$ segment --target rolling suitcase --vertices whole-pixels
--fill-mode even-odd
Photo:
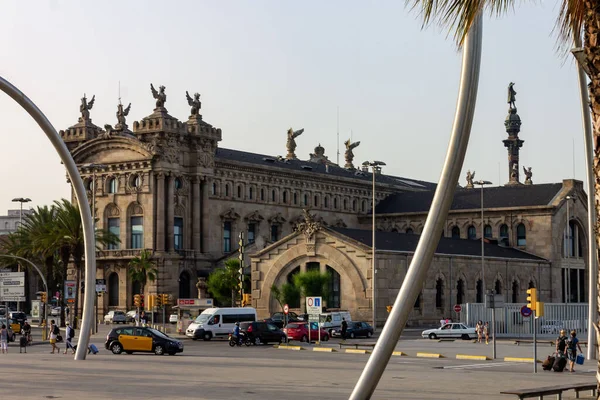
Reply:
[[[542,365],[543,370],[547,371],[551,371],[555,361],[555,357],[553,355],[549,355]]]
[[[89,347],[88,351],[94,354],[97,354],[98,353],[98,349],[94,344],[90,344]]]
[[[20,354],[24,348],[25,353],[27,353],[27,349],[26,349],[28,342],[27,337],[22,335],[19,341],[20,346],[19,349]]]
[[[562,372],[564,369],[567,363],[567,359],[566,358],[561,356],[557,356],[552,368],[555,372]]]

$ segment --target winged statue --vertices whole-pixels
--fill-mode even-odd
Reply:
[[[287,157],[288,159],[292,158],[296,159],[295,150],[297,146],[297,145],[295,141],[295,138],[301,135],[304,131],[304,129],[302,129],[295,131],[291,128],[289,128],[287,132],[287,140],[286,147],[288,152]]]
[[[118,130],[121,130],[127,128],[126,119],[125,117],[128,115],[131,107],[131,103],[124,109],[123,110],[123,106],[120,102],[118,105],[118,109],[116,113],[118,124],[114,127]]]
[[[345,156],[345,162],[346,160],[345,168],[354,168],[353,162],[354,156],[354,155],[352,150],[360,145],[360,141],[352,143],[350,139],[349,139],[344,142],[344,143],[346,147]]]
[[[201,108],[200,95],[199,93],[195,93],[193,98],[190,96],[188,91],[186,91],[186,96],[189,106],[191,106],[191,115],[198,115]]]
[[[473,187],[474,186],[473,179],[474,181],[476,171],[472,171],[474,172],[472,174],[470,171],[469,169],[467,172],[466,178],[467,182],[467,186],[469,187]]]
[[[94,94],[91,100],[92,101],[87,102],[87,99],[85,93],[84,96],[81,100],[80,111],[81,112],[81,116],[79,120],[81,122],[90,120],[90,116],[89,109],[90,111],[93,107],[95,100],[95,96]]]
[[[157,92],[153,85],[151,82],[151,89],[153,96],[156,100],[156,108],[163,108],[167,97],[165,91],[165,86],[160,86],[158,91]]]

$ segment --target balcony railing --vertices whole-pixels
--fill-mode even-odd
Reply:
[[[128,258],[132,258],[140,256],[141,252],[145,250],[153,254],[154,250],[150,249],[122,249],[110,250],[107,249],[103,250],[96,250],[96,257],[99,259]],[[194,258],[195,254],[195,250],[172,250],[182,257],[187,258]]]

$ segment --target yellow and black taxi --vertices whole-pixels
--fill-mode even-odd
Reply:
[[[158,355],[168,354],[172,355],[183,352],[183,343],[155,329],[146,327],[119,327],[111,330],[107,336],[105,348],[115,354],[120,354],[123,352],[130,354],[134,352],[152,352]]]

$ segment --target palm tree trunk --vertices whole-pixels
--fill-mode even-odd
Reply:
[[[589,86],[590,96],[590,103],[592,114],[592,121],[594,136],[594,170],[596,199],[600,199],[600,148],[599,144],[600,136],[600,35],[600,7],[595,0],[586,0],[583,4],[586,11],[584,18],[584,49],[590,74],[590,82]],[[597,372],[596,376],[598,384],[598,388],[600,391],[600,358],[597,362]],[[600,235],[598,235],[598,222],[597,220],[595,229],[598,248],[600,248]],[[600,216],[600,202],[596,201],[596,217]],[[600,340],[600,335],[597,328],[596,355],[598,354],[598,344]],[[600,298],[597,298],[598,310],[598,318],[600,321]],[[597,288],[600,284],[600,275],[596,277]],[[595,325],[598,328],[597,322]]]

